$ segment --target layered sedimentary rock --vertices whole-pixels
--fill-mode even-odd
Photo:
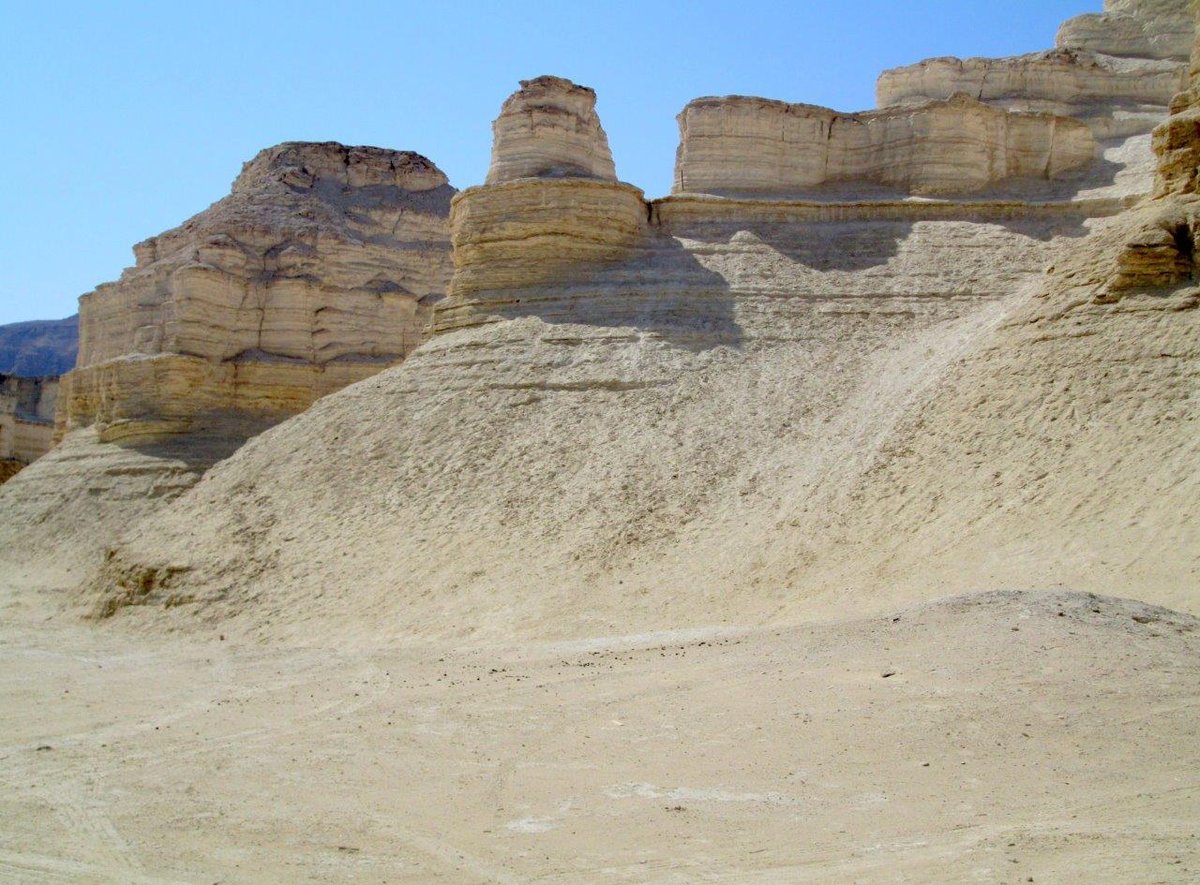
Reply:
[[[1190,71],[1189,88],[1173,99],[1170,118],[1154,130],[1152,145],[1157,161],[1153,200],[1141,214],[1142,223],[1127,234],[1123,247],[1116,251],[1106,284],[1095,298],[1103,303],[1118,302],[1132,292],[1190,284],[1200,276],[1200,268],[1197,264],[1196,247],[1200,237],[1200,81],[1200,31],[1197,27]],[[1196,23],[1200,26],[1200,7],[1196,7]]]
[[[321,396],[373,374],[402,359],[425,339],[433,302],[444,296],[450,273],[448,214],[453,190],[433,163],[414,153],[332,144],[288,143],[263,151],[244,167],[230,195],[177,228],[135,246],[136,266],[81,300],[79,367],[62,378],[57,415],[59,446],[6,484],[0,499],[5,531],[0,558],[19,568],[44,536],[55,537],[52,568],[68,583],[100,557],[119,532],[162,508],[252,435],[307,408]]]
[[[885,71],[877,82],[877,103],[882,107],[917,104],[944,99],[962,91],[981,101],[1011,110],[1050,113],[1082,119],[1090,125],[1098,138],[1124,137],[1149,131],[1165,114],[1172,96],[1181,89],[1187,66],[1171,60],[1145,60],[1116,58],[1074,49],[1055,50],[1003,59],[946,57],[925,60],[914,65]]]
[[[876,85],[879,106],[918,104],[964,92],[979,100],[1012,110],[1054,113],[1086,120],[1099,139],[1120,138],[1148,132],[1165,116],[1172,96],[1183,88],[1193,33],[1187,0],[1109,0],[1103,14],[1083,16],[1066,22],[1059,34],[1057,49],[1008,58],[936,58],[883,72]]]
[[[1200,5],[1196,6],[1195,17],[1196,23],[1195,40],[1189,74],[1188,88],[1173,98],[1170,117],[1153,132],[1153,149],[1158,162],[1155,190],[1156,197],[1195,194],[1200,188]]]
[[[615,182],[616,174],[606,136],[595,110],[596,96],[594,91],[559,77],[541,76],[521,83],[521,89],[506,100],[497,119],[493,123],[493,151],[486,184],[495,184],[527,177],[586,177]]]
[[[780,509],[841,510],[895,420],[921,400],[933,378],[1034,284],[1055,251],[1084,235],[1089,207],[1079,203],[909,201],[826,203],[678,195],[646,205],[634,187],[587,177],[541,177],[534,166],[529,177],[465,190],[452,203],[455,280],[436,312],[437,335],[401,365],[335,395],[247,444],[153,522],[145,522],[118,544],[91,586],[92,612],[106,616],[132,605],[186,603],[230,615],[266,607],[337,618],[321,594],[336,579],[392,630],[453,633],[572,632],[582,623],[630,628],[778,609],[780,597],[755,594],[756,581],[786,588],[816,542],[801,514],[781,528]],[[191,528],[204,513],[208,538],[196,545]]]
[[[537,297],[534,290],[563,282],[579,282],[628,257],[645,244],[649,210],[639,189],[617,181],[607,140],[594,109],[595,92],[560,78],[542,77],[521,83],[521,89],[506,100],[493,126],[494,140],[488,183],[456,194],[451,211],[454,270],[450,299],[438,307],[436,327],[442,331],[475,322],[489,313]]]
[[[318,397],[397,362],[424,340],[432,303],[444,294],[450,271],[447,217],[453,189],[432,162],[414,153],[332,144],[288,143],[263,151],[244,167],[229,196],[177,228],[135,246],[136,264],[119,279],[81,298],[79,367],[64,379],[62,432],[97,423],[103,439],[195,431],[225,421],[266,425],[303,409]]]
[[[645,205],[640,194],[577,160],[603,154],[597,123],[583,143],[564,138],[528,104],[497,139],[497,180],[458,195],[451,211],[456,270],[449,298],[437,306],[435,335],[400,365],[323,399],[302,414],[251,439],[174,501],[137,522],[84,574],[88,610],[109,617],[130,606],[186,606],[206,619],[239,619],[261,635],[309,636],[315,618],[330,633],[431,636],[593,635],[802,615],[813,597],[844,608],[1003,584],[1123,592],[1196,611],[1197,532],[1197,291],[1191,284],[1195,229],[1176,196],[1118,214],[1148,188],[1152,169],[1133,164],[1134,188],[1107,197],[923,199],[769,199],[681,193]],[[71,476],[71,458],[104,458],[94,470],[135,517],[150,511],[130,477],[147,468],[123,446],[81,445],[77,434],[30,470]],[[50,487],[18,476],[0,496],[17,527],[29,523],[27,502]],[[1118,100],[1081,103],[1096,133],[1129,109]],[[36,549],[30,535],[0,523],[0,551]],[[1041,130],[1013,142],[1017,168],[1037,153]],[[1001,110],[959,98],[945,104],[987,121]],[[45,504],[45,525],[64,529],[85,519]],[[1072,96],[1074,61],[1042,94]],[[195,460],[154,488],[179,496]],[[1173,60],[1131,60],[1131,72],[1178,65]],[[989,169],[1009,169],[1008,141]],[[856,166],[857,185],[878,182]]]
[[[679,116],[680,142],[676,159],[674,192],[727,194],[800,195],[832,183],[855,182],[880,185],[920,194],[946,194],[979,191],[1012,179],[1053,179],[1093,163],[1097,146],[1088,126],[1073,119],[1042,114],[1007,112],[959,94],[946,101],[859,114],[842,114],[826,108],[746,97],[704,98],[690,102]]]
[[[19,468],[32,462],[46,453],[51,446],[58,385],[56,377],[28,378],[0,374],[0,464],[8,465],[0,470],[0,482],[11,477]]]
[[[1193,34],[1193,20],[1186,0],[1105,0],[1104,11],[1098,14],[1086,14],[1070,19],[1061,26],[1056,43],[1059,47],[1086,50],[1111,56],[1186,61],[1190,56]]]

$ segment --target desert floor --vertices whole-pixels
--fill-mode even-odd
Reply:
[[[1192,882],[1200,880],[1200,620],[1138,603],[1078,594],[993,593],[942,600],[865,619],[826,621],[771,629],[697,631],[515,646],[281,647],[183,631],[156,637],[122,623],[11,619],[0,630],[0,879],[7,882],[806,881]]]

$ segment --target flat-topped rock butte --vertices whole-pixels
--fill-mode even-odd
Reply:
[[[653,199],[620,178],[591,89],[553,75],[526,79],[498,110],[486,182],[457,192],[433,163],[415,152],[288,142],[246,163],[228,198],[136,248],[136,267],[81,299],[79,362],[59,383],[56,446],[0,486],[0,602],[7,620],[0,710],[33,709],[14,729],[0,811],[0,871],[19,875],[193,879],[286,877],[472,881],[729,879],[1063,881],[1192,881],[1200,869],[1196,625],[1200,607],[1200,294],[1195,243],[1200,230],[1200,13],[1182,0],[1115,0],[1062,26],[1054,50],[1008,59],[934,59],[881,75],[878,110],[853,113],[750,96],[700,97],[682,109],[673,193]],[[35,389],[11,384],[29,414]]]

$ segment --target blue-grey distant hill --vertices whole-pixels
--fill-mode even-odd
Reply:
[[[78,314],[61,320],[32,321],[0,325],[0,373],[24,377],[55,376],[63,374],[74,368],[78,347]]]

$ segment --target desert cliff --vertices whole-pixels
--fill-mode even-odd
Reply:
[[[75,554],[94,556],[109,537],[174,497],[253,434],[307,408],[314,400],[399,362],[428,336],[433,304],[445,295],[451,269],[448,216],[454,190],[434,163],[416,153],[336,144],[293,142],[263,150],[243,167],[228,196],[179,226],[135,245],[136,263],[117,280],[81,297],[77,367],[60,379],[55,435],[63,440],[38,471],[22,476],[20,529],[42,534],[58,525],[55,567],[75,563]],[[85,533],[68,529],[80,520],[91,524]]]
[[[741,97],[694,100],[682,112],[675,194],[651,200],[619,178],[591,90],[555,76],[526,80],[499,108],[487,182],[455,194],[436,167],[416,155],[327,145],[281,145],[248,163],[231,196],[183,226],[138,246],[138,266],[83,300],[80,366],[66,381],[59,411],[63,446],[7,487],[1,503],[24,522],[70,527],[100,506],[112,528],[77,543],[70,581],[84,609],[105,615],[157,602],[233,619],[285,632],[301,619],[370,617],[389,632],[465,634],[639,628],[734,616],[762,619],[800,614],[817,599],[867,609],[881,600],[846,588],[883,585],[896,601],[1013,582],[1102,591],[1120,574],[1152,601],[1191,608],[1196,545],[1190,507],[1195,339],[1192,93],[1163,101],[1152,153],[1147,115],[1124,137],[1129,98],[1152,104],[1189,76],[1175,27],[1081,68],[1080,57],[1179,17],[1180,4],[1112,4],[1100,18],[1067,24],[1048,66],[1030,81],[1025,60],[996,60],[1015,103],[980,94],[895,96],[896,106],[861,114]],[[349,582],[356,604],[326,598],[324,588]],[[1129,73],[1127,80],[1076,81],[1091,69]],[[1044,108],[1047,94],[1087,95],[1097,99]],[[38,543],[12,543],[22,563],[39,562]],[[1158,551],[1113,565],[1111,547]],[[1160,505],[1147,512],[1137,489],[1157,488]],[[1115,488],[1128,503],[1100,503]]]
[[[1055,49],[1010,59],[934,59],[881,75],[879,109],[855,113],[748,96],[696,98],[682,109],[673,192],[656,198],[620,178],[592,89],[552,75],[523,80],[493,120],[491,162],[483,183],[456,191],[431,161],[410,152],[291,142],[260,152],[213,207],[135,247],[136,266],[81,299],[79,364],[60,384],[0,378],[0,755],[0,877],[23,881],[1003,881],[1194,882],[1200,869],[1200,741],[1200,396],[1200,13],[1182,0],[1106,0],[1103,10],[1062,24]],[[3,483],[22,421],[49,439],[56,415],[58,445]]]
[[[0,483],[7,481],[21,469],[46,453],[51,446],[58,385],[57,377],[34,378],[0,375]]]

